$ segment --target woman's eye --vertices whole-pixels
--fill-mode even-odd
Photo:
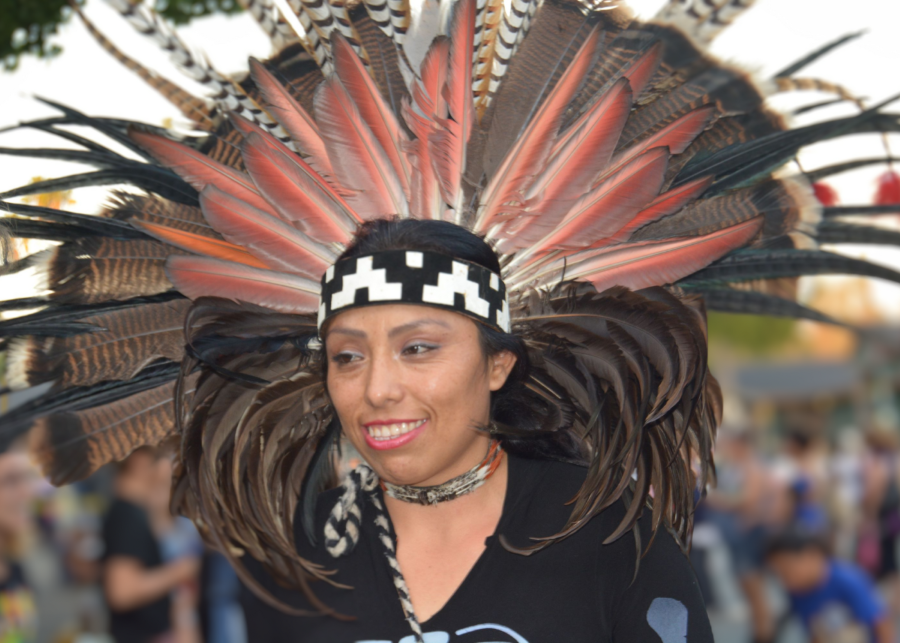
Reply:
[[[403,354],[408,355],[420,355],[435,349],[437,348],[437,346],[426,344],[420,343],[416,343],[418,344],[413,344],[403,349]]]
[[[344,352],[335,354],[332,358],[333,362],[339,365],[346,365],[360,358],[360,356],[352,353],[348,353]]]

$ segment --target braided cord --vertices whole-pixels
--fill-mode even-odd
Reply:
[[[347,474],[342,485],[343,491],[341,497],[334,507],[325,524],[325,543],[327,551],[335,558],[348,554],[354,549],[359,539],[362,512],[360,493],[365,494],[375,509],[375,524],[377,537],[383,548],[398,596],[407,621],[416,638],[416,643],[424,643],[422,630],[410,599],[409,591],[396,556],[396,545],[389,518],[377,491],[379,480],[371,468],[364,464],[361,464]]]

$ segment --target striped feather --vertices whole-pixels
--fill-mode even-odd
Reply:
[[[85,478],[105,464],[123,459],[138,447],[146,445],[156,446],[175,431],[174,383],[167,383],[114,402],[83,410],[51,415],[37,421],[30,435],[30,451],[43,473],[55,485],[68,484]],[[193,386],[189,384],[183,387],[185,393],[193,392]]]

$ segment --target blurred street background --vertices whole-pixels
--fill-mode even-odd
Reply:
[[[699,505],[691,557],[705,596],[717,643],[800,643],[810,639],[785,585],[809,566],[786,567],[810,545],[873,592],[869,605],[853,605],[849,615],[832,615],[820,643],[850,643],[874,640],[853,626],[854,616],[869,608],[900,625],[900,578],[897,547],[900,540],[900,295],[897,285],[850,278],[819,278],[780,281],[781,292],[841,321],[844,325],[710,314],[710,367],[725,392],[725,419],[716,449],[718,484]],[[0,456],[0,612],[13,626],[0,630],[0,643],[111,643],[110,629],[133,627],[134,623],[111,623],[109,605],[156,607],[145,615],[151,627],[163,609],[174,634],[155,643],[245,643],[238,581],[222,557],[204,550],[191,524],[167,514],[169,459],[140,451],[124,465],[107,468],[83,483],[57,490],[39,478],[22,449]],[[716,45],[715,52],[766,77],[827,41],[866,28],[870,33],[810,68],[810,74],[837,82],[873,102],[900,91],[896,30],[900,22],[900,4],[893,0],[857,0],[852,12],[838,0],[761,0]],[[58,56],[15,55],[0,74],[0,128],[53,113],[33,98],[37,95],[68,104],[92,115],[119,116],[175,127],[183,125],[174,109],[98,48],[80,21],[72,18],[46,39],[63,50]],[[220,69],[246,69],[246,56],[267,57],[269,42],[247,14],[229,14],[236,6],[229,0],[195,3],[198,13],[212,13],[183,27],[184,40],[199,44]],[[900,177],[875,165],[818,186],[817,194],[828,204],[900,203]],[[97,26],[144,64],[182,82],[163,55],[133,33],[103,1],[90,0],[84,9]],[[805,170],[855,158],[884,156],[884,141],[879,136],[858,136],[845,143],[820,145],[801,156]],[[77,165],[0,156],[0,187],[7,189],[35,180],[77,172]],[[115,572],[125,589],[100,588],[101,566],[117,552],[123,556],[159,558],[153,565],[165,571],[147,595],[135,595],[133,588],[148,581],[126,567]],[[32,203],[95,213],[107,196],[101,188],[39,196]],[[36,147],[46,142],[39,131],[0,131],[3,147]],[[855,254],[900,269],[898,251],[868,245]],[[782,109],[832,98],[815,93],[778,100]],[[771,551],[772,536],[791,532],[808,540]],[[629,3],[644,17],[652,16],[663,0],[637,0]],[[2,292],[2,298],[29,296],[36,286],[24,276],[16,292]],[[816,114],[821,118],[853,113],[854,106],[845,102]],[[899,217],[885,215],[878,224],[900,230]],[[24,243],[13,251],[22,257],[41,248]],[[27,44],[32,34],[15,32],[12,40]],[[0,354],[0,389],[5,385]],[[157,549],[140,545],[149,537]],[[788,557],[780,567],[774,553]],[[23,401],[12,395],[9,406]]]

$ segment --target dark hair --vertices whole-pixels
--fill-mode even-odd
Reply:
[[[503,387],[491,394],[491,421],[506,450],[532,457],[554,457],[566,460],[580,459],[579,448],[566,432],[557,432],[562,421],[556,409],[551,409],[543,399],[531,393],[526,385],[532,370],[532,363],[526,343],[520,336],[503,332],[478,322],[481,344],[486,357],[507,351],[515,355],[516,363]],[[484,240],[464,228],[446,221],[409,219],[380,219],[367,222],[360,227],[352,244],[341,255],[341,259],[390,250],[421,250],[439,253],[479,265],[499,274],[502,272],[497,254]]]
[[[765,559],[784,553],[795,554],[815,549],[827,557],[830,553],[827,542],[820,534],[796,527],[791,527],[776,533],[768,538],[765,548]]]

